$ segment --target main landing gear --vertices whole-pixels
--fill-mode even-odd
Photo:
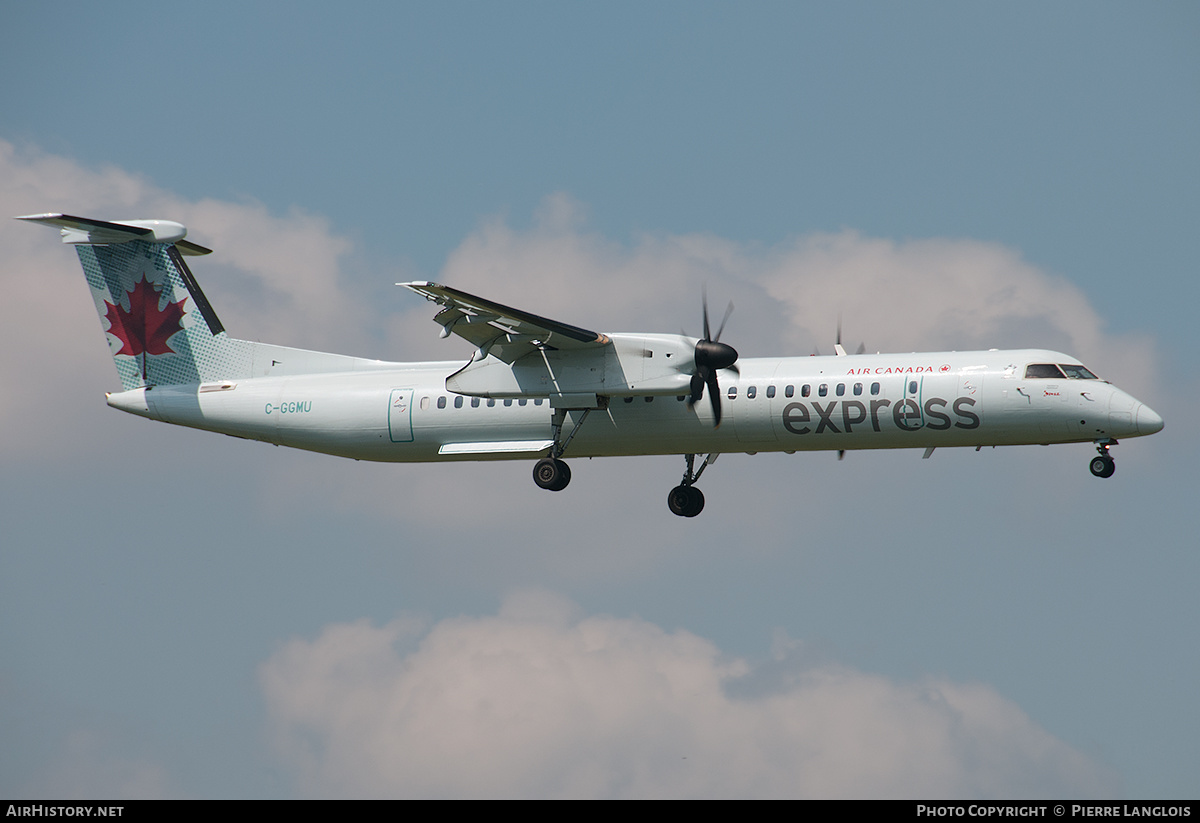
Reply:
[[[667,498],[668,506],[672,513],[684,517],[695,517],[703,510],[705,503],[704,495],[694,485],[707,466],[714,462],[718,455],[714,453],[708,455],[698,470],[694,469],[695,454],[685,454],[686,468],[681,484],[670,491]]]
[[[570,469],[567,463],[557,458],[548,457],[540,459],[535,465],[533,472],[534,481],[539,487],[552,491],[561,491],[569,484],[571,477]]]
[[[533,469],[533,478],[538,487],[551,491],[560,491],[566,488],[571,478],[570,467],[560,458],[587,417],[590,409],[585,408],[565,441],[561,437],[567,411],[563,409],[555,409],[552,421],[552,442],[549,455],[537,461]],[[685,454],[686,468],[680,484],[668,493],[668,507],[675,515],[689,518],[697,516],[704,509],[705,501],[703,493],[694,485],[708,466],[716,461],[719,453],[711,453],[706,456],[697,470],[695,466],[696,453]]]
[[[560,457],[583,424],[591,410],[585,407],[567,438],[560,442],[563,424],[565,423],[567,409],[555,409],[552,419],[552,434],[553,440],[550,456],[537,461],[533,470],[534,481],[539,487],[552,491],[561,491],[569,484],[571,477],[570,467]]]
[[[1097,477],[1106,478],[1111,477],[1115,471],[1115,461],[1108,453],[1110,446],[1118,444],[1116,440],[1097,441],[1097,449],[1099,455],[1091,460],[1089,466],[1091,473]]]

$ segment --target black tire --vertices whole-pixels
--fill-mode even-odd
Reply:
[[[672,489],[668,495],[668,506],[672,513],[682,517],[695,517],[703,510],[705,501],[702,492],[694,487],[680,485]]]
[[[568,464],[561,460],[556,460],[560,473],[560,481],[550,490],[559,491],[565,489],[571,480],[571,471]]]
[[[681,485],[674,488],[668,493],[668,506],[671,512],[678,516],[687,516],[688,505],[690,500],[689,488]]]
[[[561,491],[567,486],[571,478],[570,470],[565,462],[552,458],[543,458],[536,463],[533,470],[533,477],[535,482],[539,487],[552,491]]]
[[[1112,457],[1105,455],[1101,455],[1092,459],[1089,466],[1091,473],[1097,477],[1106,478],[1111,477],[1115,472],[1115,462]]]

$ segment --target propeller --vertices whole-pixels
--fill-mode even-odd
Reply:
[[[733,308],[732,301],[728,306],[715,336],[711,334],[708,313],[706,293],[702,293],[703,323],[704,337],[697,342],[694,351],[695,371],[691,378],[688,404],[690,408],[702,398],[705,387],[707,386],[714,417],[714,427],[719,426],[721,421],[721,408],[720,389],[716,373],[722,369],[728,369],[738,372],[735,364],[739,356],[734,348],[720,341],[720,337]]]
[[[845,356],[847,353],[841,344],[842,336],[842,320],[841,315],[839,312],[837,322],[835,345],[835,353],[840,356]],[[865,342],[861,342],[855,353],[859,355],[866,353]]]

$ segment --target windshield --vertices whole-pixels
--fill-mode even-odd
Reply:
[[[1062,378],[1064,375],[1055,364],[1031,364],[1026,367],[1025,374],[1025,379]]]
[[[1097,380],[1097,376],[1081,365],[1075,364],[1066,364],[1037,363],[1027,365],[1025,372],[1025,379],[1059,379],[1063,378]]]

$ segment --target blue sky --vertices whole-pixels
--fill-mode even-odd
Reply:
[[[437,336],[425,304],[392,287],[398,279],[435,279],[588,328],[669,332],[698,326],[698,288],[737,305],[726,335],[747,356],[829,350],[839,310],[848,335],[882,350],[1042,345],[1068,350],[1163,413],[1165,432],[1117,447],[1118,475],[1103,484],[1087,474],[1088,446],[979,453],[726,456],[704,476],[709,508],[693,523],[670,517],[662,500],[683,467],[667,457],[586,462],[554,499],[531,484],[525,464],[374,467],[159,426],[105,409],[101,394],[117,385],[73,253],[36,226],[0,225],[8,363],[2,417],[0,600],[0,792],[9,796],[724,795],[1194,796],[1199,737],[1194,476],[1198,438],[1185,427],[1200,379],[1195,363],[1200,162],[1200,13],[1189,3],[661,4],[393,4],[206,4],[204,12],[155,4],[7,4],[0,46],[0,198],[11,215],[45,211],[179,219],[215,254],[192,267],[233,335],[394,359],[467,356]],[[492,704],[538,721],[507,726],[475,708]],[[599,636],[613,657],[600,671],[582,650]],[[579,683],[627,671],[600,699]],[[472,667],[505,648],[510,670]],[[661,704],[654,671],[679,690]],[[549,664],[563,679],[530,680]]]

